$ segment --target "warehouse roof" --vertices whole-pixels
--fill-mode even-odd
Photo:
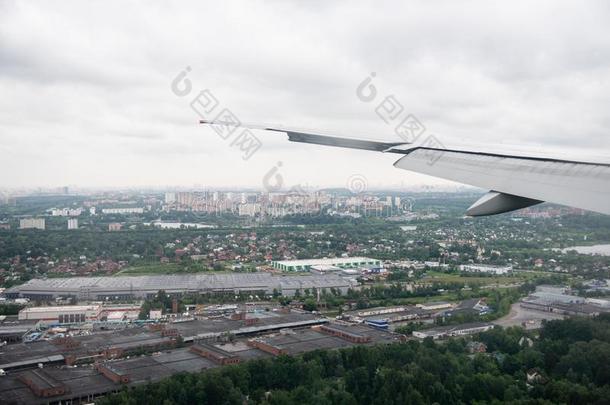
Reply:
[[[229,273],[225,274],[164,275],[113,277],[79,277],[44,279],[33,279],[24,284],[11,288],[9,292],[15,293],[20,292],[40,293],[47,292],[54,294],[63,293],[79,293],[83,291],[111,293],[139,291],[157,291],[162,289],[168,291],[191,291],[233,289],[255,289],[270,290],[283,287],[287,288],[328,287],[335,285],[350,285],[339,276],[329,275],[275,276],[269,273]]]
[[[50,306],[32,307],[28,307],[21,310],[20,313],[48,313],[63,312],[67,311],[72,312],[95,311],[99,310],[101,306],[99,305],[85,305],[81,306],[77,305],[64,305],[62,306]]]

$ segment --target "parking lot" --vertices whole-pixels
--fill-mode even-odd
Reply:
[[[504,327],[517,326],[523,326],[527,329],[536,329],[541,327],[542,320],[564,319],[565,316],[551,312],[539,311],[521,307],[519,301],[511,306],[511,309],[509,314],[493,322],[493,323]]]

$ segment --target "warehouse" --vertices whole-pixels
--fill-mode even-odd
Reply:
[[[467,324],[445,326],[413,332],[413,336],[422,339],[429,337],[435,340],[448,337],[472,335],[493,329],[493,325],[489,323],[471,323]]]
[[[380,267],[382,264],[380,260],[363,257],[342,257],[340,258],[328,258],[316,259],[298,260],[276,261],[271,262],[272,267],[276,269],[288,272],[305,271],[311,271],[313,266],[330,266],[337,267],[341,269],[348,268],[371,267]]]
[[[499,266],[480,264],[466,264],[459,266],[461,272],[486,273],[498,275],[503,275],[511,273],[513,270],[512,266]]]
[[[158,275],[121,277],[84,277],[41,279],[33,279],[24,284],[10,288],[4,292],[5,297],[15,298],[24,297],[34,300],[50,300],[60,297],[71,297],[77,300],[123,300],[136,298],[140,299],[154,296],[160,289],[170,294],[196,293],[201,294],[234,294],[271,295],[275,291],[287,296],[293,296],[297,290],[312,289],[334,289],[344,294],[355,282],[333,275],[275,276],[269,273],[232,273],[227,274]]]
[[[39,307],[31,307],[25,308],[19,311],[18,318],[20,321],[27,320],[35,320],[46,324],[65,323],[80,323],[92,320],[97,320],[102,310],[101,305],[86,305],[84,306],[61,306]]]
[[[110,360],[99,358],[94,366],[74,367],[55,367],[46,363],[43,370],[37,369],[35,359],[29,365],[28,370],[22,371],[14,369],[0,380],[0,396],[2,403],[15,404],[82,403],[92,403],[100,395],[121,390],[125,383],[128,387],[153,383],[179,373],[199,371],[220,367],[216,362],[191,351],[187,346],[180,348],[169,348],[151,356],[140,356]],[[281,354],[294,355],[320,349],[338,349],[355,345],[389,344],[398,341],[399,337],[390,333],[360,325],[348,327],[350,334],[365,338],[365,343],[352,343],[347,339],[318,332],[310,328],[303,328],[288,330],[257,338],[258,344],[248,344],[249,341],[238,337],[235,342],[216,346],[212,350],[222,350],[227,356],[236,357],[241,361],[268,357]],[[43,384],[29,385],[23,379],[31,375],[32,370],[39,374],[43,372],[44,377],[53,383],[60,382],[65,389],[63,395],[59,392],[47,392],[55,396],[43,397],[37,395],[41,392],[39,385],[45,388]],[[58,347],[48,342],[36,342],[34,346],[44,346],[51,350],[58,350]],[[117,339],[115,334],[106,335],[110,340]],[[100,338],[91,336],[87,338],[103,342]],[[122,332],[131,333],[136,337],[140,335],[134,332]]]

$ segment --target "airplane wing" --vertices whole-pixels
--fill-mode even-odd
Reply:
[[[551,202],[610,215],[610,163],[558,159],[511,154],[490,153],[478,150],[458,149],[448,149],[434,143],[430,146],[414,145],[404,142],[379,142],[314,134],[286,128],[243,124],[238,125],[251,128],[286,133],[290,141],[297,142],[398,154],[403,155],[394,163],[395,167],[490,190],[487,194],[477,201],[467,210],[467,214],[473,216],[491,215],[507,212],[545,202]],[[213,121],[201,121],[201,123],[215,125],[236,125]]]

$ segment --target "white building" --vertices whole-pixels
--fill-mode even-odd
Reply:
[[[253,217],[260,213],[261,211],[261,205],[257,203],[245,203],[247,204],[243,204],[239,205],[239,207],[238,212],[240,216],[248,216]]]
[[[319,265],[312,265],[310,269],[311,273],[318,274],[326,274],[339,272],[342,270],[340,267],[329,265],[325,265],[321,264]]]
[[[565,294],[558,294],[550,292],[536,291],[529,296],[535,298],[538,302],[548,304],[558,303],[571,304],[579,304],[583,303],[587,300],[583,297]]]
[[[437,261],[425,261],[423,264],[423,268],[434,269],[446,269],[450,266],[446,263],[442,263]]]
[[[606,299],[596,298],[588,298],[584,301],[589,304],[598,306],[604,308],[610,308],[610,300]]]
[[[106,319],[109,322],[121,322],[125,320],[126,318],[126,312],[122,311],[114,311],[107,314]]]
[[[463,336],[475,334],[487,331],[493,329],[493,324],[487,323],[470,323],[472,324],[467,324],[451,326],[447,326],[413,332],[412,335],[417,338],[424,339],[430,337],[436,340],[441,338],[459,336]]]
[[[45,324],[64,323],[80,323],[93,320],[97,320],[102,309],[102,305],[90,305],[80,306],[76,305],[72,306],[61,306],[33,307],[25,308],[19,311],[18,318],[20,320],[35,320]]]
[[[174,203],[176,200],[176,194],[173,192],[169,192],[165,193],[165,203],[168,204]]]
[[[394,313],[403,312],[408,310],[408,308],[403,306],[397,307],[391,307],[375,308],[361,311],[356,314],[361,317],[374,316],[390,314]]]
[[[339,258],[327,258],[317,259],[297,260],[275,261],[271,262],[272,267],[284,271],[311,271],[313,266],[333,266],[341,269],[350,268],[375,267],[381,267],[382,265],[381,260],[363,257],[343,257]]]
[[[128,208],[108,208],[102,209],[102,213],[105,214],[140,214],[144,213],[144,208],[140,207],[130,207]]]
[[[64,208],[62,209],[52,209],[51,211],[51,215],[54,216],[64,216],[62,217],[71,216],[79,216],[83,213],[81,208],[72,209],[68,208]]]
[[[68,218],[68,230],[71,230],[78,229],[78,219],[74,218],[70,218],[69,220]]]
[[[20,219],[20,229],[36,229],[45,230],[46,224],[45,219],[43,218],[22,218],[24,219]]]
[[[464,272],[485,273],[489,273],[498,275],[502,275],[510,273],[514,270],[512,266],[498,266],[479,264],[467,264],[465,265],[460,265],[460,271]]]
[[[108,230],[112,232],[116,231],[120,231],[122,228],[122,224],[120,223],[111,223],[109,224],[108,225]]]

